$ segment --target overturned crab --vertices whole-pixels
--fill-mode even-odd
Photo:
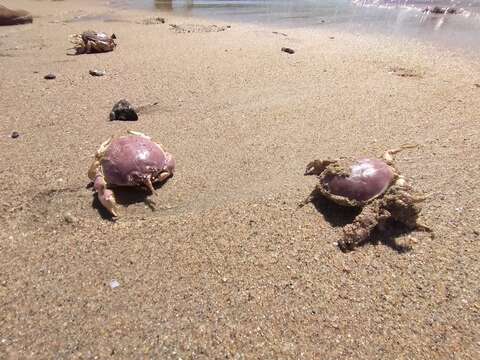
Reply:
[[[361,209],[360,213],[351,224],[346,225],[343,229],[343,237],[339,242],[339,247],[344,251],[352,250],[358,245],[368,239],[373,229],[385,230],[389,220],[393,220],[402,224],[411,230],[431,231],[428,227],[419,223],[418,219],[421,209],[420,205],[426,198],[415,193],[404,177],[400,175],[394,166],[394,160],[393,155],[403,149],[413,146],[403,146],[402,148],[389,150],[384,153],[383,159],[361,159],[352,163],[338,160],[314,160],[307,165],[305,175],[317,175],[319,183],[305,203],[312,201],[316,196],[321,196],[343,206],[356,207]]]
[[[95,53],[106,52],[113,51],[116,46],[115,40],[116,38],[115,33],[110,36],[103,32],[98,32],[89,30],[84,32],[80,34],[75,34],[70,36],[70,40],[75,46],[72,48],[76,50],[76,54]]]
[[[113,216],[117,216],[117,206],[114,194],[110,188],[116,186],[143,186],[155,194],[153,183],[157,182],[161,182],[173,175],[175,165],[175,161],[172,155],[164,151],[160,145],[154,142],[147,136],[139,132],[128,131],[128,135],[116,138],[111,138],[102,143],[96,153],[95,158],[88,172],[88,177],[92,180],[100,202]]]

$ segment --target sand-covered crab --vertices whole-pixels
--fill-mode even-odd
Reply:
[[[79,34],[75,34],[70,36],[70,40],[75,46],[72,48],[76,50],[76,54],[95,53],[114,51],[116,45],[115,41],[116,37],[114,33],[110,36],[103,32],[98,32],[89,30]]]
[[[94,190],[97,192],[100,203],[114,216],[118,216],[117,211],[117,206],[114,194],[110,188],[116,186],[143,186],[149,189],[154,194],[155,190],[152,184],[156,182],[162,182],[174,174],[175,161],[172,155],[163,150],[162,146],[154,142],[147,136],[140,132],[128,131],[128,135],[114,138],[112,137],[102,143],[97,151],[93,162],[88,172],[88,176],[93,182]]]
[[[406,180],[395,168],[393,155],[406,148],[415,147],[407,145],[397,149],[387,150],[381,159],[360,159],[353,162],[338,160],[314,160],[307,165],[305,175],[317,175],[319,183],[309,197],[304,201],[307,203],[320,196],[332,201],[337,204],[344,206],[361,208],[361,212],[351,224],[346,225],[343,229],[343,237],[338,243],[342,251],[348,251],[353,249],[358,245],[367,240],[374,229],[385,230],[389,220],[394,220],[404,225],[411,230],[432,231],[428,227],[419,223],[420,204],[427,198],[416,193]]]

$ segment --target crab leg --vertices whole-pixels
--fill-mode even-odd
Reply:
[[[131,135],[140,136],[150,140],[151,139],[150,137],[146,135],[141,132],[136,131],[132,130],[127,130],[127,133]]]
[[[351,251],[358,245],[368,239],[373,229],[391,216],[387,210],[379,211],[378,204],[375,202],[366,206],[365,206],[360,214],[355,219],[353,223],[345,226],[343,230],[343,238],[338,244],[340,248],[343,252]]]
[[[100,203],[114,216],[118,216],[117,211],[117,205],[113,191],[107,188],[107,185],[103,176],[104,175],[97,175],[94,182],[94,189],[96,190]]]
[[[150,179],[150,178],[146,177],[144,181],[144,185],[149,189],[152,194],[156,195],[156,192],[154,188]]]
[[[100,202],[113,216],[117,216],[117,205],[113,191],[107,188],[107,184],[105,180],[104,176],[101,170],[101,161],[113,137],[111,137],[103,142],[100,146],[95,155],[95,159],[89,169],[88,174],[89,178],[94,182],[94,188],[97,193]]]
[[[319,175],[325,170],[327,166],[336,162],[338,160],[332,160],[328,159],[326,160],[314,160],[307,164],[306,169],[304,175],[308,176],[309,175]]]
[[[403,145],[398,148],[394,149],[390,149],[386,151],[385,152],[382,157],[384,157],[383,158],[387,164],[392,165],[394,161],[394,157],[393,155],[398,153],[404,150],[405,149],[415,148],[419,146],[418,145],[412,144],[407,144]]]

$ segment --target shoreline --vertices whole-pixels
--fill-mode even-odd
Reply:
[[[362,6],[351,6],[359,11],[351,10],[347,5],[338,5],[339,10],[330,14],[319,11],[315,12],[316,8],[312,9],[313,13],[306,15],[300,12],[300,21],[290,18],[273,6],[270,10],[271,14],[260,8],[252,7],[252,11],[238,16],[227,7],[219,15],[215,7],[209,8],[207,3],[207,7],[177,8],[170,9],[163,13],[175,16],[190,16],[194,18],[214,21],[231,22],[239,24],[269,27],[281,27],[287,29],[304,28],[314,30],[324,28],[328,31],[339,32],[357,33],[368,36],[386,36],[391,38],[395,41],[406,41],[411,40],[433,45],[440,49],[444,48],[467,53],[471,56],[477,56],[480,44],[476,35],[480,29],[480,15],[461,8],[460,13],[443,15],[435,14],[424,14],[422,7],[408,6],[385,6],[369,4]],[[147,8],[141,5],[132,5],[118,4],[112,6],[128,10],[140,9],[154,13],[163,10],[155,8]],[[268,18],[264,19],[261,17],[269,14]],[[292,15],[296,14],[294,10]]]
[[[158,15],[141,11],[117,11],[80,0],[58,1],[8,0],[2,5],[26,9],[37,15],[32,25],[0,28],[0,60],[2,64],[0,131],[0,181],[0,219],[3,225],[0,235],[0,303],[4,316],[0,318],[0,353],[12,358],[196,358],[405,358],[426,359],[456,356],[473,360],[480,351],[478,321],[480,281],[478,207],[480,200],[478,153],[480,149],[478,113],[480,98],[480,64],[476,59],[409,41],[397,43],[383,37],[310,30],[273,28],[168,16],[166,24],[144,25],[141,21]],[[423,233],[400,233],[392,239],[378,238],[347,255],[336,246],[349,213],[326,206],[298,206],[310,193],[317,182],[303,175],[306,164],[316,158],[351,158],[380,156],[385,150],[409,143],[420,145],[397,156],[397,166],[419,192],[429,194],[421,216],[435,231],[434,239]],[[160,143],[178,161],[175,175],[158,190],[153,210],[146,205],[144,192],[117,188],[121,215],[116,222],[105,219],[88,184],[87,170],[100,143],[112,135],[124,134],[127,129],[141,131]],[[117,34],[118,47],[111,53],[66,56],[69,35],[89,29]],[[134,122],[108,121],[113,104],[124,97],[135,106],[155,103]],[[95,16],[108,13],[115,21],[64,21],[83,14]],[[192,33],[175,33],[168,24],[197,24]],[[106,70],[106,76],[94,77],[88,73],[91,68]],[[214,25],[233,25],[224,31],[206,32]],[[395,244],[411,246],[409,251],[397,251]],[[295,49],[294,55],[281,52],[282,46]],[[55,73],[56,80],[44,80],[47,73]]]

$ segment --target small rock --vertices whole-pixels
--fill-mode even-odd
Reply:
[[[110,121],[117,120],[130,121],[134,121],[138,120],[138,116],[135,110],[131,104],[130,104],[127,100],[123,99],[119,101],[114,105],[110,114]]]
[[[334,36],[330,36],[330,37],[328,38],[332,40],[336,38]]]
[[[11,138],[15,139],[19,137],[20,135],[17,131],[13,131],[10,136]]]
[[[46,75],[45,74],[44,79],[49,80],[51,80],[56,79],[56,75],[51,73],[50,73]]]
[[[112,289],[118,288],[120,285],[120,284],[117,280],[113,279],[112,279],[109,284],[109,285],[111,288]]]
[[[289,54],[293,54],[296,52],[292,49],[287,47],[283,47],[282,46],[281,51]]]
[[[93,76],[103,76],[107,73],[106,72],[105,70],[92,69],[94,70],[89,70],[89,74]]]
[[[480,83],[476,83],[473,85],[477,88],[480,88]]]
[[[70,213],[68,212],[64,214],[64,218],[65,222],[69,224],[74,224],[72,223],[76,222],[76,218]]]

